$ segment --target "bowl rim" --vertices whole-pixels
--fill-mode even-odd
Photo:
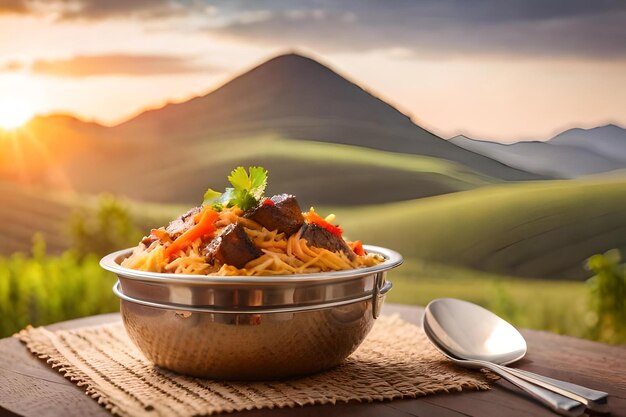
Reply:
[[[233,314],[257,314],[290,313],[305,312],[337,307],[370,300],[376,303],[376,297],[380,296],[384,296],[393,288],[393,282],[386,280],[383,286],[377,291],[364,293],[357,297],[311,304],[305,304],[301,305],[297,304],[277,306],[254,306],[230,308],[226,307],[208,306],[181,304],[169,302],[145,300],[127,295],[123,291],[121,287],[121,283],[118,279],[112,288],[113,293],[122,301],[137,304],[148,307],[161,309],[202,313]]]
[[[163,273],[136,270],[129,268],[123,267],[117,262],[120,258],[129,256],[135,248],[128,248],[113,252],[103,257],[100,261],[100,266],[104,269],[112,272],[121,277],[146,281],[199,284],[218,283],[228,284],[241,283],[266,284],[283,284],[293,282],[311,282],[360,277],[389,270],[403,264],[403,257],[397,252],[387,248],[370,245],[362,245],[366,251],[381,255],[385,260],[380,264],[370,267],[352,269],[337,271],[321,272],[305,274],[272,275],[264,276],[221,276]]]

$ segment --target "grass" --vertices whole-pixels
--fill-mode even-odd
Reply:
[[[34,255],[15,254],[7,257],[0,256],[0,318],[0,338],[8,336],[29,324],[40,325],[96,314],[118,311],[119,302],[111,290],[116,278],[113,274],[100,268],[98,263],[99,257],[93,254],[81,259],[72,253],[67,252],[59,256],[50,256],[46,254],[42,240],[36,240]]]
[[[456,267],[410,260],[397,270],[390,273],[389,278],[395,286],[387,297],[387,302],[425,306],[433,299],[445,297],[459,298],[484,306],[519,327],[544,330],[579,337],[589,337],[589,327],[594,316],[590,311],[587,285],[581,282],[526,279],[487,273]]]
[[[406,258],[419,259],[442,264],[455,265],[477,270],[524,277],[554,279],[583,279],[590,274],[582,268],[585,260],[594,254],[616,248],[625,251],[626,241],[626,179],[598,181],[554,181],[490,186],[470,191],[418,200],[361,208],[319,208],[324,213],[334,211],[348,236],[357,237],[365,242],[389,247],[400,251]]]

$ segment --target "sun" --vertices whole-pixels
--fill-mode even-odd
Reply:
[[[28,101],[18,98],[0,97],[0,130],[12,130],[21,127],[33,117],[35,112],[34,108]]]

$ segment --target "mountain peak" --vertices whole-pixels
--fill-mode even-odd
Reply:
[[[32,127],[41,126],[67,126],[103,128],[103,126],[94,121],[88,121],[68,113],[49,113],[51,114],[39,115],[34,116],[27,124]]]
[[[447,139],[448,141],[459,140],[479,140],[474,138],[469,136],[470,135],[463,134],[460,134],[456,135]]]
[[[612,159],[626,162],[626,129],[614,124],[609,124],[588,129],[575,128],[567,130],[557,135],[548,141],[552,144],[576,146]]]
[[[241,74],[209,94],[197,97],[183,103],[169,104],[160,109],[149,110],[118,126],[126,129],[138,126],[137,130],[149,128],[146,124],[151,124],[154,129],[177,129],[181,131],[188,129],[214,129],[226,126],[237,128],[244,124],[264,123],[276,128],[286,121],[291,124],[295,121],[307,120],[310,124],[318,121],[337,120],[345,123],[375,125],[382,128],[399,129],[416,129],[409,117],[371,94],[355,83],[314,59],[295,52],[290,52],[272,58]]]
[[[568,137],[585,135],[604,134],[616,134],[623,135],[626,133],[626,129],[613,123],[607,123],[609,124],[588,128],[576,127],[570,128],[561,132],[557,134],[553,137],[548,140],[551,141],[556,141],[554,142],[562,141],[564,137]]]
[[[295,65],[312,64],[317,66],[322,65],[317,61],[305,55],[301,54],[297,52],[290,52],[281,54],[269,59],[258,66],[281,64],[279,65]]]
[[[613,123],[610,123],[603,126],[600,126],[594,129],[600,129],[615,130],[622,131],[626,130],[626,129]]]
[[[48,113],[50,114],[38,115],[34,116],[30,121],[39,122],[79,122],[88,123],[84,120],[81,120],[76,116],[72,114],[66,113]]]
[[[273,57],[248,71],[238,78],[262,78],[266,81],[271,83],[283,85],[294,84],[305,84],[313,82],[319,85],[325,85],[329,83],[342,84],[345,86],[354,83],[336,72],[330,67],[321,63],[313,58],[294,52],[284,54]],[[241,81],[236,78],[234,81]]]

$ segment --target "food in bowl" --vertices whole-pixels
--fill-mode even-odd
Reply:
[[[282,194],[268,198],[263,196],[268,174],[263,168],[250,168],[248,173],[241,166],[232,172],[229,179],[233,186],[222,193],[208,190],[202,206],[192,209],[165,227],[153,230],[137,247],[118,251],[105,256],[100,263],[102,267],[115,273],[119,280],[112,289],[120,299],[120,312],[129,337],[149,360],[158,366],[186,375],[228,380],[271,380],[309,374],[329,369],[342,363],[363,341],[379,314],[386,294],[393,286],[386,276],[387,271],[402,264],[402,257],[392,250],[344,240],[340,226],[334,225],[331,217],[322,218],[313,209],[303,214],[294,196]]]
[[[295,196],[287,194],[281,194],[270,197],[264,196],[267,180],[267,171],[261,167],[250,167],[248,172],[241,166],[232,171],[228,179],[233,186],[220,193],[210,189],[205,193],[203,205],[191,209],[165,226],[154,230],[140,242],[131,255],[122,262],[122,266],[138,270],[182,274],[236,276],[302,274],[344,270],[375,266],[384,261],[380,255],[366,252],[361,242],[344,240],[342,228],[333,224],[334,216],[322,217],[312,208],[306,212],[302,212]]]

